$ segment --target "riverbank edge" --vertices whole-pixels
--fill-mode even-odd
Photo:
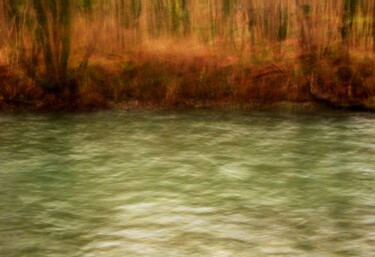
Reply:
[[[33,105],[31,106],[20,104],[0,102],[0,113],[6,114],[11,113],[86,113],[106,111],[118,111],[122,112],[135,111],[193,111],[197,110],[212,111],[280,111],[292,112],[329,111],[333,110],[347,112],[368,112],[375,113],[375,108],[371,107],[338,107],[328,104],[316,101],[296,102],[277,102],[270,104],[251,103],[246,104],[215,102],[197,102],[187,105],[169,106],[161,104],[150,103],[135,101],[132,101],[124,103],[109,103],[105,106],[96,106],[75,108],[73,107],[43,108]]]
[[[69,70],[68,84],[61,88],[51,88],[48,81],[32,79],[20,70],[12,69],[7,66],[0,66],[0,111],[59,112],[81,112],[107,110],[158,109],[178,110],[185,109],[250,110],[272,109],[291,110],[313,110],[331,108],[347,110],[375,111],[375,63],[368,59],[353,59],[350,64],[335,63],[337,59],[324,59],[308,70],[299,62],[295,61],[266,62],[259,64],[242,63],[241,61],[225,61],[223,56],[206,56],[154,55],[144,53],[114,61],[94,59],[85,70],[77,69]]]

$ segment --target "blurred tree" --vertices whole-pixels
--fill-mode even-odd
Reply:
[[[345,60],[349,58],[349,54],[350,38],[352,34],[354,19],[357,13],[359,2],[358,0],[343,0],[342,25],[341,29],[342,49],[342,54]]]
[[[33,0],[33,7],[35,11],[36,20],[35,33],[35,40],[31,41],[32,48],[36,49],[40,49],[43,55],[45,72],[43,76],[43,79],[39,78],[38,81],[41,85],[57,92],[61,91],[62,87],[68,83],[68,79],[67,68],[70,55],[71,33],[71,11],[70,0],[50,0],[46,1],[38,0]],[[30,65],[26,67],[35,78],[38,74],[34,67]],[[40,51],[35,51],[32,57],[34,60],[39,57],[34,55]]]
[[[373,51],[375,54],[375,1],[373,0],[372,17],[372,29],[373,45]]]

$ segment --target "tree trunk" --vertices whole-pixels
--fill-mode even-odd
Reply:
[[[342,53],[341,53],[344,60],[344,61],[348,61],[349,59],[349,55],[350,39],[352,34],[354,19],[358,9],[359,1],[357,0],[343,0],[343,6],[341,34],[342,43],[341,50],[342,48]]]
[[[44,57],[44,61],[46,72],[47,77],[51,76],[54,77],[57,75],[57,68],[53,60],[53,51],[51,45],[51,36],[50,31],[48,27],[47,15],[47,11],[43,5],[41,0],[33,0],[33,3],[36,14],[37,23],[37,27],[35,33],[35,40],[34,44],[41,45],[42,50]]]
[[[0,39],[0,48],[1,48],[4,42],[3,41],[6,37],[6,27],[5,14],[4,1],[1,1],[0,6]]]
[[[299,41],[301,54],[300,55],[300,59],[302,63],[303,69],[304,67],[304,72],[308,74],[312,72],[315,66],[317,57],[316,48],[316,44],[314,39],[313,30],[313,25],[311,16],[312,10],[312,5],[310,0],[296,0],[299,15],[300,29],[300,36]]]
[[[35,40],[31,43],[34,44],[33,48],[40,49],[44,57],[44,62],[45,74],[38,80],[44,87],[57,92],[61,92],[64,88],[64,86],[70,84],[67,72],[70,54],[71,38],[71,4],[70,0],[49,0],[45,1],[41,0],[33,0],[33,6],[35,11],[37,24],[35,31]]]
[[[66,80],[66,76],[69,58],[70,57],[71,35],[71,17],[70,0],[63,0],[61,3],[60,24],[61,36],[60,34],[61,42],[61,51],[59,69],[59,75],[60,79]]]
[[[190,34],[190,18],[189,5],[188,0],[181,0],[182,15],[183,25],[183,32],[184,36],[186,36]]]

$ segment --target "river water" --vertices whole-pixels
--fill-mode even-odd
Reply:
[[[155,111],[107,112],[83,114],[0,114],[0,256],[104,256],[108,257],[127,256],[375,256],[375,114],[332,112],[317,113],[275,112],[219,112],[202,110],[185,112]]]

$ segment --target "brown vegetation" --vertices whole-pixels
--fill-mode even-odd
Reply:
[[[109,59],[93,55],[92,64],[84,71],[75,75],[75,82],[80,85],[76,95],[72,98],[68,90],[63,94],[57,94],[44,90],[21,74],[10,71],[4,72],[0,75],[2,79],[0,93],[2,102],[9,105],[25,108],[48,110],[86,110],[108,108],[117,106],[130,107],[160,107],[175,108],[216,106],[216,107],[233,106],[241,107],[260,106],[271,106],[279,102],[307,103],[317,101],[323,101],[339,107],[362,107],[371,102],[375,94],[374,60],[366,59],[358,62],[353,60],[350,66],[342,66],[335,64],[335,59],[320,61],[315,68],[314,76],[310,79],[304,75],[302,66],[298,63],[273,62],[258,64],[241,63],[238,59],[233,62],[223,60],[226,56],[199,55],[191,56],[183,56],[178,54],[144,53],[133,53],[118,60]]]
[[[375,108],[375,70],[374,66],[375,40],[375,0],[361,2],[357,0],[328,1],[314,0],[279,0],[270,2],[257,0],[210,0],[206,1],[164,0],[136,0],[128,1],[112,0],[107,2],[92,0],[78,1],[51,1],[47,0],[19,1],[1,0],[0,5],[0,34],[4,40],[0,41],[0,106],[32,109],[55,110],[59,109],[70,110],[109,108],[116,106],[151,106],[174,107],[225,106],[261,106],[284,102],[303,103],[320,102],[339,107]]]

